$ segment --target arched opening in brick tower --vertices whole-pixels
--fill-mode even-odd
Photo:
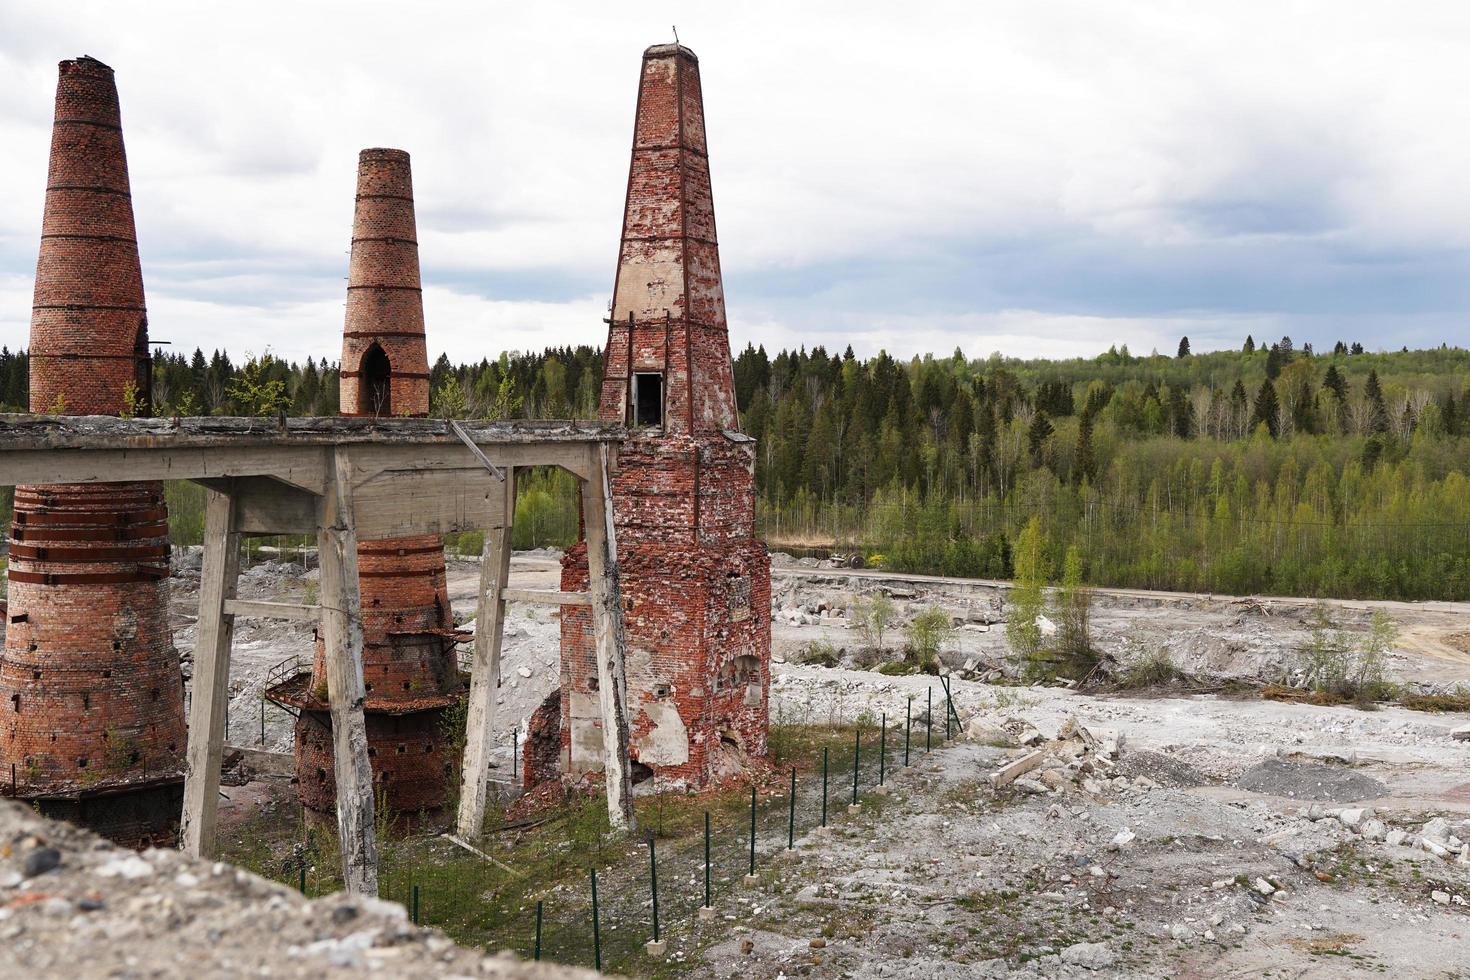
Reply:
[[[363,355],[359,372],[359,402],[357,410],[360,415],[377,416],[387,416],[392,414],[391,395],[391,365],[388,357],[379,344],[375,341]]]
[[[135,404],[128,407],[130,412],[141,417],[151,417],[151,389],[152,375],[146,316],[141,320],[135,335],[133,348],[134,366]]]

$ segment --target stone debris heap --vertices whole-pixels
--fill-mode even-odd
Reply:
[[[141,977],[176,978],[267,976],[281,978],[363,977],[364,971],[397,978],[469,977],[536,980],[595,976],[591,972],[546,964],[524,963],[505,953],[492,957],[459,947],[436,930],[411,925],[402,905],[339,893],[309,902],[293,889],[225,864],[191,859],[171,847],[135,853],[110,846],[80,828],[44,820],[20,805],[0,800],[0,973],[12,977],[45,978]]]
[[[130,483],[17,487],[9,548],[7,623],[0,673],[0,791],[34,803],[46,814],[73,819],[125,843],[165,839],[177,824],[181,805],[185,735],[182,674],[167,622],[169,547],[163,486],[155,481]],[[150,356],[144,295],[114,72],[100,61],[87,57],[61,62],[30,338],[30,409],[53,414],[148,414],[151,402]]]

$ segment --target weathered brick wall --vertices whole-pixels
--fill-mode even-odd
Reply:
[[[360,542],[357,550],[363,621],[363,663],[370,756],[376,780],[388,779],[391,807],[405,811],[441,806],[447,793],[440,719],[446,708],[464,696],[452,637],[454,633],[441,536],[433,535]],[[427,416],[429,408],[428,373],[409,154],[400,149],[371,148],[360,152],[339,396],[344,414]],[[329,720],[304,714],[296,727],[299,794],[304,804],[320,809],[331,808],[333,782],[323,784],[318,774],[332,772]],[[368,381],[359,369],[374,344],[387,355],[390,369],[388,403],[360,397]],[[325,644],[317,638],[311,683],[318,696],[326,695]]]
[[[60,62],[41,247],[37,267],[30,341],[30,408],[38,412],[60,409],[67,414],[115,414],[124,407],[123,390],[130,381],[146,395],[148,363],[147,320],[116,86],[111,69],[92,58]]]
[[[175,801],[185,746],[182,676],[167,622],[169,549],[162,486],[156,482],[122,484],[18,487],[10,541],[8,624],[0,671],[0,780],[15,780],[18,796],[39,799],[70,793],[92,798],[139,792],[153,802],[132,806],[118,801],[69,804],[68,814],[134,841],[163,834],[178,817]],[[61,62],[31,333],[30,403],[33,410],[110,414],[128,409],[129,384],[139,399],[148,398],[146,314],[113,70],[90,58]]]
[[[600,415],[606,421],[631,422],[629,380],[641,372],[662,374],[665,394],[662,427],[636,429],[620,449],[612,483],[613,513],[624,600],[632,749],[639,773],[655,770],[672,784],[703,786],[741,771],[751,758],[765,756],[768,719],[770,628],[770,556],[754,536],[754,443],[739,432],[710,187],[697,59],[681,46],[658,46],[645,51],[617,281],[605,360]],[[538,711],[532,721],[531,740],[545,737],[538,727],[559,724],[559,766],[572,777],[602,765],[595,651],[590,613],[586,608],[562,607],[562,687],[557,711]],[[585,545],[577,545],[563,559],[562,589],[583,590],[587,581]],[[527,756],[527,784],[545,775]]]
[[[442,708],[401,714],[370,712],[366,715],[368,750],[376,791],[387,791],[387,808],[400,814],[439,808],[445,802],[447,778],[456,763]],[[335,810],[335,780],[330,718],[326,713],[304,712],[296,726],[295,756],[299,798],[305,806],[323,813]]]

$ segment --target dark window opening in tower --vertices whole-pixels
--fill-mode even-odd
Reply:
[[[360,366],[358,414],[378,417],[392,415],[391,395],[391,367],[389,359],[379,344],[375,343],[364,353]]]
[[[146,316],[141,321],[135,334],[133,354],[135,367],[134,369],[135,403],[128,407],[129,412],[139,417],[151,417],[152,399],[152,363],[149,347]]]
[[[663,375],[658,373],[640,373],[635,375],[633,424],[638,427],[661,427],[663,423]]]

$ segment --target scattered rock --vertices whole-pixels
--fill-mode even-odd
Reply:
[[[1112,966],[1116,960],[1116,954],[1104,943],[1088,943],[1084,942],[1068,946],[1061,951],[1060,956],[1063,963],[1091,970],[1101,970]]]
[[[1431,900],[1438,904],[1449,905],[1451,900],[1450,894],[1440,890],[1435,890],[1431,892]]]
[[[29,852],[24,861],[22,869],[22,875],[27,878],[35,877],[46,873],[58,867],[61,862],[61,852],[54,847],[40,847]]]

